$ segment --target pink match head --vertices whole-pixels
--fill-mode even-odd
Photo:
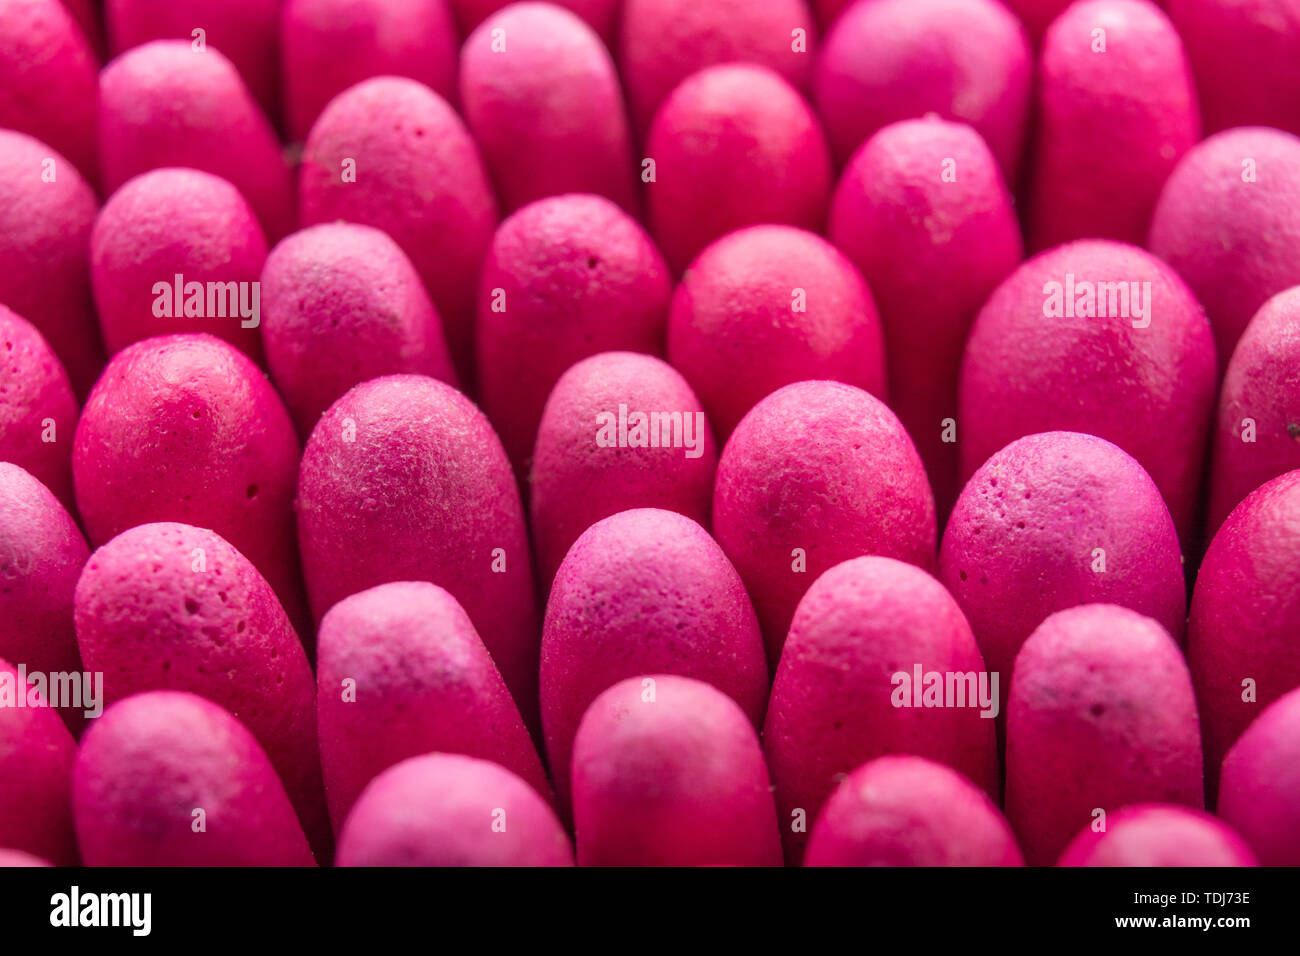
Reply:
[[[322,620],[318,642],[317,708],[326,794],[336,832],[365,786],[387,768],[407,758],[434,751],[463,754],[494,761],[523,778],[549,801],[553,794],[535,748],[501,675],[464,609],[448,591],[428,582],[390,582],[349,596],[332,607]]]
[[[841,775],[884,753],[912,753],[951,765],[995,798],[999,790],[995,722],[999,688],[986,667],[963,613],[937,580],[920,568],[888,557],[867,556],[841,562],[819,576],[800,600],[777,669],[763,734],[788,860],[799,862],[809,839],[807,831]],[[959,705],[939,707],[924,704],[924,683],[933,675],[969,675],[969,697]]]
[[[988,794],[948,766],[922,757],[906,755],[881,756],[854,770],[833,792],[813,825],[804,866],[1022,866],[1024,860],[1008,823]]]
[[[548,399],[539,428],[529,487],[533,537],[542,581],[548,586],[568,549],[583,531],[599,520],[628,509],[643,507],[676,511],[708,528],[718,451],[710,425],[699,399],[678,371],[658,357],[628,352],[606,352],[577,362],[560,378]]]
[[[784,385],[812,379],[841,381],[886,399],[885,343],[872,293],[850,261],[821,236],[791,226],[761,225],[736,230],[711,243],[692,263],[675,292],[668,325],[668,357],[699,394],[722,441],[757,402]]]
[[[217,176],[189,168],[164,168],[148,171],[129,180],[112,195],[97,216],[91,238],[91,278],[101,328],[108,351],[114,353],[135,342],[156,335],[206,332],[228,342],[258,362],[262,361],[260,293],[256,288],[267,254],[266,239],[253,210],[232,184]]]
[[[1174,803],[1200,808],[1203,804],[1202,760],[1195,697],[1187,665],[1176,642],[1157,621],[1116,605],[1088,604],[1051,614],[1027,639],[1017,655],[1007,704],[1006,761],[1006,812],[1031,865],[1050,865],[1073,836],[1096,819],[1099,810],[1109,814],[1126,805],[1144,802]]]
[[[1032,68],[1030,41],[1013,14],[996,0],[863,0],[846,9],[826,35],[813,84],[814,98],[837,162],[842,163],[877,129],[893,122],[933,113],[972,125],[989,144],[1009,181],[1016,182],[1029,108]]]
[[[831,184],[831,166],[824,135],[812,109],[793,86],[772,69],[751,63],[731,63],[700,70],[677,85],[659,109],[647,135],[646,155],[654,161],[654,178],[646,187],[648,225],[674,272],[680,274],[709,242],[737,228],[760,223],[786,223],[813,231],[823,227]]]
[[[1187,546],[1199,502],[1203,460],[1216,390],[1216,356],[1210,325],[1188,286],[1164,263],[1139,248],[1111,241],[1084,240],[1055,247],[1021,264],[991,295],[975,319],[966,346],[959,385],[958,444],[963,479],[968,478],[997,451],[1021,436],[1055,430],[1085,432],[1109,440],[1133,456],[1151,476],[1168,505],[1183,544]]]
[[[577,726],[591,701],[614,682],[640,674],[671,673],[706,681],[734,698],[754,725],[761,720],[769,684],[757,622],[743,583],[719,547],[699,525],[674,511],[644,508],[622,512],[598,522],[581,535],[566,555],[552,585],[543,628],[540,680],[543,724],[550,764],[562,801],[568,803],[570,755]]]
[[[586,709],[574,739],[571,781],[578,863],[584,866],[698,866],[705,865],[780,866],[782,858],[771,787],[756,731],[747,716],[732,698],[708,683],[674,675],[632,676],[605,689]]]
[[[532,786],[497,763],[456,754],[432,753],[405,760],[385,770],[366,787],[343,825],[337,861],[339,866],[573,866],[573,848],[553,809]]]
[[[505,219],[497,230],[483,264],[477,318],[477,365],[483,407],[496,428],[519,476],[526,475],[544,405],[556,381],[575,362],[603,351],[621,350],[662,355],[665,323],[672,289],[668,269],[651,239],[635,219],[606,198],[584,193],[538,199]]]
[[[205,698],[179,691],[159,690],[134,695],[110,707],[88,730],[77,753],[71,789],[78,844],[87,866],[307,866],[316,865],[299,822],[270,761],[251,733],[231,713]]]
[[[763,399],[744,417],[721,452],[714,493],[713,532],[752,594],[765,638],[770,666],[775,667],[796,605],[816,577],[837,563],[864,554],[889,555],[930,570],[934,567],[935,529],[934,503],[920,458],[897,417],[879,399],[853,386],[823,380],[788,385]]]
[[[416,269],[395,241],[379,229],[347,222],[334,222],[306,228],[285,238],[272,251],[261,274],[262,320],[261,333],[270,372],[304,440],[328,407],[354,385],[386,374],[405,373],[424,375],[458,384],[440,318]]]

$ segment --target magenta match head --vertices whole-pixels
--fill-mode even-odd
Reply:
[[[603,351],[621,350],[662,355],[665,323],[672,289],[668,269],[653,242],[635,219],[607,199],[584,193],[539,199],[509,216],[498,228],[483,264],[477,312],[477,364],[482,403],[521,478],[525,474],[546,399],[558,379],[575,362]]]
[[[931,116],[885,125],[850,158],[832,199],[828,234],[869,285],[883,323],[888,354],[889,400],[923,457],[941,518],[946,516],[959,490],[957,444],[943,438],[956,424],[958,371],[969,326],[990,292],[1023,259],[1022,240],[1011,197],[992,152],[974,128]]]
[[[1207,530],[1212,536],[1235,507],[1251,492],[1278,475],[1300,468],[1300,284],[1269,299],[1250,322],[1231,356],[1221,389],[1214,432]]]
[[[281,0],[104,0],[104,14],[111,47],[115,54],[154,40],[180,39],[193,46],[199,38],[193,34],[201,28],[204,47],[218,50],[230,60],[263,110],[272,118],[279,113],[279,48],[281,37]]]
[[[114,357],[83,408],[73,448],[73,473],[79,509],[92,545],[100,545],[130,527],[152,521],[178,521],[215,531],[246,556],[269,581],[297,627],[306,625],[294,533],[293,499],[297,476],[298,445],[288,413],[263,373],[243,353],[210,335],[162,335],[130,345]]]
[[[1020,265],[991,295],[972,324],[961,368],[956,439],[965,480],[996,452],[1021,436],[1056,430],[1082,432],[1108,439],[1133,456],[1148,472],[1166,501],[1184,545],[1188,546],[1199,503],[1204,455],[1216,392],[1216,357],[1211,327],[1191,290],[1169,266],[1135,246],[1105,240],[1083,240],[1051,248]]]
[[[0,127],[30,135],[45,142],[71,160],[84,177],[93,183],[99,178],[95,130],[98,61],[89,43],[67,6],[58,0],[0,0]]]
[[[1300,470],[1293,470],[1272,480],[1247,496],[1229,515],[1211,541],[1195,582],[1189,624],[1188,658],[1197,689],[1211,792],[1223,754],[1267,704],[1300,685],[1300,524]]]
[[[1218,805],[1218,813],[1245,837],[1264,866],[1300,866],[1300,692],[1299,688],[1287,693],[1268,706],[1247,728],[1223,759]]]
[[[1126,608],[1104,604],[1086,604],[1051,615],[1030,635],[1016,657],[1007,704],[1006,747],[1006,811],[1031,865],[1051,865],[1076,833],[1099,818],[1129,804],[1147,802],[1172,803],[1200,808],[1204,802],[1200,730],[1191,678],[1180,647],[1159,623]]]
[[[104,674],[103,696],[108,704],[140,692],[161,689],[188,691],[209,698],[239,717],[271,759],[315,846],[329,845],[329,827],[323,797],[315,721],[315,683],[303,646],[269,584],[244,556],[214,532],[176,522],[138,525],[112,539],[92,554],[76,587],[75,604],[76,637],[86,669]]]
[[[842,562],[818,577],[799,603],[776,672],[763,737],[774,786],[787,857],[792,864],[801,860],[812,824],[839,776],[884,753],[912,753],[951,765],[995,798],[999,790],[995,725],[997,691],[962,612],[937,580],[920,568],[888,557],[866,556]],[[970,674],[970,696],[965,706],[923,707],[926,675]]]
[[[854,770],[831,794],[813,825],[804,866],[1022,866],[1024,861],[1010,826],[988,794],[950,767],[922,757],[900,755],[879,757]]]
[[[631,508],[660,508],[681,513],[708,528],[718,449],[701,403],[679,372],[659,358],[628,352],[605,352],[574,364],[559,380],[546,404],[538,434],[530,481],[532,529],[541,578],[547,587],[572,543],[594,522]]]
[[[14,665],[0,659],[0,686],[5,705],[0,706],[0,845],[51,860],[55,865],[70,866],[78,862],[70,799],[73,763],[78,746],[56,710],[44,705],[46,701]]]
[[[158,690],[131,696],[110,708],[87,730],[77,754],[71,790],[78,844],[86,866],[311,866],[316,864],[287,795],[263,749],[240,721],[217,704],[188,692]]]
[[[1186,47],[1197,82],[1207,132],[1248,125],[1269,126],[1300,135],[1300,3],[1295,0],[1168,0],[1164,4]]]
[[[254,209],[269,240],[275,241],[292,229],[294,214],[293,179],[271,125],[230,61],[214,46],[197,53],[188,40],[156,40],[124,52],[104,68],[100,76],[99,139],[104,185],[110,192],[141,172],[165,166],[193,167],[223,177],[236,187]]]
[[[1147,245],[1185,279],[1212,323],[1221,366],[1226,363],[1250,319],[1271,296],[1300,282],[1300,180],[1294,172],[1300,165],[1300,137],[1280,130],[1260,127],[1239,127],[1210,136],[1188,151],[1167,179],[1154,210]]]
[[[392,582],[346,597],[327,612],[320,627],[316,702],[326,794],[336,832],[364,787],[383,770],[405,759],[432,751],[463,754],[493,761],[521,776],[549,801],[554,797],[536,750],[498,670],[465,611],[449,592],[428,582]]]
[[[3,557],[4,586],[0,590],[0,619],[5,622],[0,634],[0,656],[39,673],[65,673],[81,671],[72,615],[74,590],[90,551],[72,516],[46,487],[18,465],[0,461],[0,553]],[[81,728],[84,715],[74,708],[63,712],[73,730]]]
[[[807,5],[799,0],[771,0],[757,5],[750,0],[711,0],[707,4],[692,0],[624,0],[619,31],[619,58],[637,131],[644,134],[661,103],[686,76],[714,65],[741,62],[760,65],[774,71],[800,91],[807,89],[816,54],[817,32]]]
[[[581,866],[781,866],[782,855],[768,774],[754,726],[733,699],[709,684],[681,676],[661,675],[630,677],[604,690],[585,711],[574,739],[572,767],[573,810],[578,862]]]
[[[112,353],[149,336],[205,331],[234,345],[260,364],[262,360],[260,290],[256,289],[267,254],[267,242],[252,208],[231,184],[218,176],[188,168],[155,169],[132,178],[112,195],[97,216],[91,238],[91,277],[100,324],[108,351]]]
[[[757,622],[742,582],[720,548],[698,524],[675,512],[641,507],[598,521],[578,538],[562,562],[552,586],[543,629],[540,679],[542,712],[549,762],[562,802],[569,800],[569,770],[574,734],[590,702],[615,682],[639,674],[670,673],[706,681],[731,696],[755,725],[761,721],[769,684]]]
[[[584,192],[605,196],[634,214],[639,207],[637,172],[626,109],[613,60],[599,37],[580,17],[551,3],[514,3],[483,21],[469,36],[460,54],[459,85],[466,120],[481,150],[506,212],[539,198],[571,192]]]
[[[573,849],[552,807],[530,784],[496,763],[457,754],[432,753],[410,758],[385,770],[364,789],[346,820],[339,838],[338,866],[573,866]]]
[[[1014,15],[996,0],[863,0],[846,9],[827,33],[814,80],[814,98],[837,162],[842,164],[874,131],[890,123],[932,113],[973,126],[990,145],[1008,181],[1016,181],[1028,116],[1032,73],[1032,54],[1028,37]]]
[[[775,668],[796,604],[819,574],[841,561],[864,554],[881,554],[933,569],[936,531],[934,505],[921,460],[897,417],[881,401],[857,387],[828,381],[809,381],[786,386],[760,401],[743,419],[721,452],[714,493],[713,532],[752,595],[766,641],[769,664]]]
[[[78,403],[66,371],[47,341],[32,324],[0,303],[0,342],[5,347],[0,356],[0,442],[5,460],[23,468],[55,494],[66,508],[74,507],[71,466],[72,441],[78,417]]]
[[[333,98],[315,121],[305,144],[299,182],[301,227],[341,219],[383,229],[401,246],[420,274],[442,319],[461,380],[471,380],[474,304],[478,275],[497,221],[497,206],[475,142],[449,102],[416,80],[384,75],[356,84]]]
[[[1220,820],[1201,810],[1170,804],[1142,804],[1123,808],[1106,818],[1104,830],[1094,830],[1091,823],[1073,839],[1057,862],[1058,866],[1130,867],[1238,867],[1258,865],[1254,854],[1242,837]]]
[[[648,133],[645,149],[655,177],[646,183],[647,224],[675,273],[680,274],[707,244],[732,230],[759,223],[786,223],[813,231],[823,228],[831,183],[830,161],[820,123],[798,91],[772,69],[751,63],[731,63],[705,69],[684,79],[663,102]],[[651,170],[644,166],[643,180]]]
[[[104,366],[104,358],[91,290],[89,259],[90,236],[99,203],[94,192],[73,165],[47,145],[27,135],[0,129],[0,260],[7,264],[0,272],[0,301],[33,324],[49,343],[65,367],[77,396],[84,397]]]
[[[1077,238],[1109,238],[1137,244],[1144,242],[1155,202],[1167,177],[1181,156],[1199,140],[1200,122],[1193,80],[1183,45],[1173,25],[1155,4],[1146,0],[1086,0],[1074,4],[1049,27],[1040,54],[1028,221],[1030,247],[1038,250]]]
[[[328,407],[354,385],[390,373],[424,374],[457,385],[441,320],[411,260],[387,234],[371,227],[340,221],[302,229],[281,241],[272,251],[261,274],[262,316],[261,335],[270,372],[304,440]]]
[[[283,5],[281,43],[284,106],[289,136],[301,142],[330,99],[363,80],[382,75],[404,76],[420,82],[451,102],[456,99],[457,32],[448,0],[285,0]]]
[[[1185,629],[1186,588],[1177,537],[1170,515],[1152,481],[1134,459],[1106,440],[1079,433],[1052,432],[1021,438],[994,455],[967,484],[954,508],[940,548],[939,576],[966,613],[989,668],[1003,674],[1002,693],[1009,689],[1011,668],[1022,643],[1049,614],[1084,603],[1117,604],[1154,619],[1181,642]]]
[[[873,296],[857,270],[833,245],[813,233],[789,226],[762,225],[736,230],[711,243],[691,264],[675,293],[668,326],[668,357],[700,394],[721,441],[726,439],[746,413],[760,400],[784,385],[816,378],[844,382],[886,399],[885,344]]]
[[[313,611],[317,620],[344,597],[390,581],[432,581],[452,594],[468,614],[530,726],[535,726],[538,640],[533,575],[519,490],[504,452],[485,416],[464,395],[442,382],[416,375],[389,375],[358,385],[337,401],[317,424],[302,456],[297,507],[304,570]]]

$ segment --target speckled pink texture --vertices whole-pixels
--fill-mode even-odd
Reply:
[[[812,379],[841,381],[886,399],[885,341],[872,293],[852,263],[825,239],[801,229],[777,225],[760,225],[737,230],[711,243],[694,261],[674,293],[667,334],[669,360],[682,372],[703,401],[721,441],[727,438],[745,414],[760,400],[784,385]]]
[[[56,711],[46,706],[17,706],[17,699],[0,707],[0,845],[42,857],[58,865],[74,865],[78,859],[69,797],[76,743]],[[35,692],[28,697],[29,685],[21,680],[16,666],[0,658],[0,678],[15,695],[24,694],[24,700],[40,702]]]
[[[881,756],[856,769],[833,792],[813,825],[804,866],[1022,866],[1024,861],[1009,825],[988,795],[950,767],[919,756]]]
[[[243,724],[216,703],[186,692],[160,690],[137,694],[112,706],[86,733],[77,756],[71,789],[78,844],[87,866],[313,866],[315,861],[287,796],[266,754]],[[195,810],[203,810],[203,829],[197,829]]]
[[[597,34],[575,14],[550,3],[515,3],[488,17],[466,40],[459,61],[459,87],[466,121],[482,151],[504,208],[508,211],[545,196],[581,191],[602,195],[635,213],[639,205],[637,170],[625,104],[612,58]],[[503,35],[504,49],[499,49],[496,37]]]
[[[303,563],[313,611],[318,621],[338,600],[388,581],[430,581],[449,591],[465,609],[530,726],[536,726],[538,637],[532,568],[519,492],[504,453],[486,418],[468,399],[448,385],[422,376],[392,375],[359,385],[340,398],[318,422],[303,454],[297,506]]]
[[[1203,728],[1207,771],[1212,789],[1224,752],[1266,705],[1300,685],[1300,469],[1275,478],[1246,497],[1227,518],[1214,536],[1201,565],[1193,594],[1189,626],[1188,656],[1197,691]],[[1253,700],[1245,701],[1247,678]]]
[[[817,32],[810,12],[803,0],[769,0],[761,4],[739,0],[624,0],[619,29],[619,57],[632,115],[639,131],[646,131],[656,111],[674,87],[691,74],[714,65],[732,62],[755,63],[774,70],[801,91],[807,88],[817,50]],[[795,49],[794,30],[802,30],[805,38],[802,52]]]
[[[261,337],[253,322],[260,322],[260,295],[258,315],[245,318],[239,308],[253,305],[251,283],[258,282],[267,254],[267,243],[253,210],[229,181],[195,169],[161,168],[133,177],[113,194],[97,216],[91,238],[91,280],[106,349],[112,354],[132,343],[154,335],[204,331],[227,341],[260,363],[263,355]],[[186,291],[177,303],[175,276],[182,276],[182,291],[192,282],[204,283],[202,317],[186,317],[183,310],[190,296]],[[221,299],[207,295],[207,283],[222,283]],[[226,283],[238,283],[233,297],[225,291]],[[169,316],[157,316],[160,301],[164,302]],[[155,286],[164,282],[165,293]]]
[[[995,722],[981,715],[979,706],[938,708],[895,706],[894,695],[905,692],[892,678],[901,671],[912,678],[916,664],[925,672],[980,673],[986,668],[963,613],[939,583],[921,568],[887,557],[865,556],[842,562],[818,577],[799,603],[776,672],[763,737],[775,790],[787,861],[795,865],[801,860],[810,835],[793,827],[800,809],[808,830],[841,776],[883,753],[911,753],[949,764],[996,798],[999,791]]]
[[[683,377],[671,366],[656,357],[627,352],[607,352],[579,361],[563,375],[548,398],[540,425],[529,486],[532,533],[542,582],[548,586],[568,549],[584,530],[599,520],[630,508],[651,507],[679,512],[708,528],[718,449],[701,403]],[[682,418],[681,447],[602,447],[597,440],[602,415],[618,416],[620,404],[632,412],[677,414]],[[693,452],[685,446],[687,422],[697,449]],[[658,436],[663,443],[672,438],[672,432]]]
[[[33,672],[48,673],[81,671],[72,615],[74,587],[90,552],[72,517],[45,486],[17,465],[0,461],[0,621],[0,656]],[[71,728],[80,729],[83,712],[74,710],[64,715]]]
[[[1300,165],[1300,138],[1275,129],[1248,127],[1228,130],[1205,139],[1186,154],[1165,183],[1153,215],[1147,246],[1184,277],[1211,320],[1222,367],[1254,313],[1273,295],[1300,282],[1300,181],[1294,173]]]
[[[898,419],[883,403],[861,389],[840,383],[815,381],[788,385],[759,402],[741,422],[721,452],[714,492],[713,533],[745,582],[761,622],[770,665],[775,668],[795,607],[809,586],[824,570],[852,557],[873,553],[899,558],[929,570],[934,568],[936,533],[934,503],[919,456]]]
[[[352,386],[384,374],[403,373],[427,375],[455,385],[457,381],[439,315],[410,259],[388,235],[372,227],[335,221],[293,233],[273,249],[261,274],[262,317],[261,334],[271,375],[304,440],[326,409]]]
[[[842,163],[876,130],[890,123],[935,112],[948,119],[971,124],[989,144],[1009,182],[1015,183],[1029,110],[1033,60],[1028,37],[1014,15],[995,0],[875,0],[857,3],[840,15],[824,41],[814,81],[814,99],[837,162]]]
[[[1198,506],[1204,454],[1215,400],[1216,358],[1210,326],[1190,290],[1168,266],[1136,247],[1111,241],[1085,240],[1050,249],[1018,267],[992,294],[974,321],[963,358],[959,388],[958,444],[963,480],[969,477],[994,453],[1021,436],[1053,430],[1083,431],[1112,441],[1138,460],[1160,489],[1184,544],[1188,543]],[[1125,316],[1122,297],[1099,294],[1109,316],[1047,315],[1047,283],[1067,284],[1072,274],[1077,297],[1082,284],[1124,283],[1128,291],[1137,282],[1145,317],[1137,318],[1131,300]]]
[[[1039,60],[1028,233],[1031,247],[1041,249],[1076,238],[1110,238],[1138,244],[1145,240],[1152,211],[1161,188],[1180,157],[1199,140],[1200,122],[1193,79],[1181,39],[1163,12],[1149,0],[1083,0],[1055,20],[1044,38]],[[1105,51],[1098,52],[1095,30],[1105,31]]]
[[[572,11],[582,18],[600,37],[608,45],[612,44],[616,22],[623,6],[622,0],[554,0],[554,5]],[[488,16],[511,4],[514,0],[449,0],[463,35],[467,36]]]
[[[551,806],[527,782],[495,763],[462,755],[433,753],[408,759],[384,771],[367,786],[353,808],[340,835],[338,866],[573,866],[573,849]]]
[[[1300,134],[1300,2],[1296,0],[1166,0],[1165,5],[1187,48],[1196,77],[1207,130],[1213,132],[1236,126],[1251,125],[1270,126]]]
[[[66,508],[74,507],[71,466],[72,441],[78,417],[78,404],[66,371],[46,340],[33,325],[0,303],[0,344],[5,349],[0,355],[0,449],[4,460],[22,467],[54,493]]]
[[[529,783],[549,800],[554,797],[536,750],[502,678],[464,610],[449,592],[428,582],[392,582],[347,597],[327,612],[320,629],[316,703],[327,799],[336,832],[366,784],[385,769],[405,759],[434,751],[463,754],[499,763]]]
[[[484,263],[478,303],[477,358],[482,404],[520,475],[524,475],[546,399],[557,380],[575,362],[602,351],[623,350],[663,355],[665,323],[671,294],[671,278],[660,254],[640,224],[610,201],[597,196],[574,194],[538,200],[508,217],[496,232]]]
[[[646,184],[647,223],[674,272],[680,274],[707,244],[732,230],[759,223],[786,223],[811,230],[822,229],[831,186],[831,168],[825,137],[809,105],[786,80],[768,67],[747,63],[735,63],[707,68],[683,80],[663,102],[648,133],[645,154],[654,161],[654,180]]]
[[[1203,811],[1176,805],[1142,804],[1125,808],[1108,815],[1104,832],[1093,831],[1090,824],[1073,839],[1057,862],[1058,866],[1124,867],[1237,867],[1258,865],[1255,856],[1242,838],[1220,820]]]
[[[459,39],[447,0],[287,0],[283,5],[281,41],[283,94],[289,136],[301,141],[331,98],[358,82],[381,75],[409,77],[427,86],[449,101],[456,100],[456,69]]]
[[[1087,434],[1052,432],[1021,438],[991,458],[968,483],[953,510],[939,553],[939,576],[966,613],[989,668],[1000,673],[1003,696],[1007,693],[1013,663],[1022,644],[1048,615],[1080,604],[1105,603],[1125,606],[1154,619],[1181,642],[1185,629],[1186,588],[1175,527],[1156,487],[1135,460],[1113,444]],[[1093,554],[1099,548],[1104,551],[1105,572],[1092,570],[1102,556]]]
[[[95,129],[98,60],[75,20],[59,0],[0,0],[0,127],[26,133],[49,144],[72,161],[87,179],[94,183],[98,177]]]
[[[887,349],[890,405],[903,423],[924,460],[941,519],[947,515],[960,488],[956,443],[943,441],[944,419],[957,419],[957,374],[969,325],[991,291],[1022,260],[1023,248],[1012,200],[991,151],[977,132],[965,125],[930,117],[891,124],[876,132],[852,157],[834,193],[829,220],[829,236],[866,279],[883,321]]]
[[[479,272],[497,222],[498,210],[478,149],[462,122],[447,101],[414,79],[385,76],[360,82],[331,100],[314,124],[305,144],[300,175],[300,226],[343,219],[383,229],[402,247],[421,275],[441,317],[461,379],[470,381],[474,326],[474,300]],[[355,181],[344,181],[344,163],[350,159],[355,165]]]
[[[89,240],[99,203],[92,189],[69,162],[47,145],[26,135],[0,129],[0,260],[7,264],[0,272],[0,301],[32,323],[43,335],[63,363],[79,397],[86,394],[103,367],[104,356],[92,298],[89,264]],[[42,181],[48,170],[54,174],[54,182]]]
[[[303,638],[310,639],[295,544],[293,506],[299,447],[287,412],[262,372],[244,354],[212,336],[194,335],[158,336],[127,347],[112,360],[84,407],[73,445],[73,473],[79,510],[92,545],[98,546],[132,526],[151,521],[178,521],[215,531],[247,557],[268,580]]]
[[[75,589],[76,638],[87,670],[104,673],[104,703],[112,703],[142,691],[175,690],[196,693],[224,707],[254,735],[275,766],[311,840],[318,849],[328,848],[329,834],[317,748],[315,716],[315,683],[304,649],[270,586],[245,557],[216,533],[184,524],[154,523],[133,527],[93,552]]]
[[[1016,657],[1007,704],[1006,811],[1030,865],[1052,864],[1075,834],[1093,822],[1095,808],[1110,813],[1131,803],[1154,802],[1204,806],[1202,759],[1195,696],[1185,660],[1176,642],[1158,622],[1116,605],[1089,604],[1052,614],[1029,636]]]
[[[1212,535],[1231,512],[1250,492],[1277,476],[1300,467],[1300,285],[1270,298],[1250,322],[1231,356],[1220,394],[1214,438],[1207,531]]]
[[[580,866],[781,866],[782,854],[768,773],[755,729],[735,701],[708,683],[679,676],[659,675],[628,677],[605,690],[588,706],[574,739],[572,781],[577,858]]]
[[[104,0],[104,14],[109,42],[113,52],[118,53],[153,40],[178,39],[193,43],[193,30],[201,27],[204,31],[204,42],[208,49],[216,49],[229,58],[264,111],[274,117],[278,111],[279,52],[282,0]]]
[[[581,717],[593,699],[617,681],[639,674],[672,673],[705,681],[733,697],[756,726],[762,719],[769,682],[756,618],[742,582],[718,546],[699,525],[678,513],[657,509],[633,509],[602,520],[583,533],[569,551],[553,582],[544,622],[540,675],[543,724],[550,768],[563,804],[568,805],[572,745]]]
[[[1265,866],[1300,866],[1300,686],[1270,704],[1247,728],[1227,753],[1223,761],[1218,813],[1242,834]]]
[[[100,74],[99,144],[104,185],[110,192],[141,171],[166,166],[189,166],[221,176],[233,184],[256,211],[269,241],[274,241],[291,230],[295,216],[293,178],[271,126],[231,62],[213,46],[202,53],[192,52],[190,41],[156,40],[132,49],[113,60]]]

